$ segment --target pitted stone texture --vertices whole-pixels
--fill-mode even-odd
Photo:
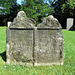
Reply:
[[[7,46],[6,51],[7,59],[7,63],[17,64],[17,63],[21,64],[19,63],[24,64],[22,63],[26,64],[24,63],[28,64],[28,63],[32,65],[33,63],[33,29],[35,22],[33,19],[27,18],[25,13],[22,11],[20,11],[17,15],[17,16],[14,20],[6,30],[6,35],[7,33],[6,38],[6,48]]]
[[[19,11],[21,12],[18,12],[17,16],[18,18],[21,17],[25,17],[26,19],[26,15],[24,11]]]
[[[49,16],[43,19],[42,23],[38,24],[38,28],[41,27],[48,28],[46,27],[55,28],[61,28],[61,26],[57,19],[55,18],[51,15],[49,15]]]
[[[61,64],[63,62],[63,58],[64,54],[63,56],[64,50],[64,40],[61,34],[57,32],[59,32],[59,30],[49,30],[45,29],[47,30],[43,29],[39,30],[39,28],[36,32],[35,37],[35,49],[34,53],[35,61],[35,65],[41,65],[42,64],[47,65],[48,62],[48,65],[53,64],[57,64],[57,63]]]
[[[11,60],[9,62],[11,63],[16,62],[14,63],[21,62],[33,62],[33,30],[17,30],[11,29],[13,30],[10,30],[11,35],[7,38],[11,37],[9,38],[11,39],[7,39],[9,40],[7,43],[7,60]]]
[[[43,19],[42,23],[38,24],[38,26],[36,30],[35,31],[35,48],[34,53],[35,61],[35,65],[48,65],[57,64],[61,64],[62,66],[63,62],[64,50],[64,39],[63,38],[61,26],[57,19],[55,18],[51,15]]]
[[[28,18],[27,18],[25,13],[23,12],[25,11],[22,11],[18,12],[16,19],[15,17],[11,25],[10,24],[10,28],[29,28],[34,27],[35,23],[36,23],[34,19]]]
[[[36,66],[38,65],[42,66],[43,65],[49,65],[56,64],[60,65],[60,64],[62,65],[63,64],[64,48],[64,40],[63,38],[61,26],[57,19],[56,19],[51,15],[43,19],[42,23],[38,24],[38,27],[34,27],[35,23],[35,21],[33,19],[27,18],[25,13],[22,11],[20,11],[17,15],[17,16],[7,29],[6,32],[7,36],[6,37],[6,42],[7,50],[6,48],[7,58],[7,63],[11,63],[18,64],[16,63],[27,65],[27,64]]]

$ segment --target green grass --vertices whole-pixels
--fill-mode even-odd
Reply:
[[[63,34],[65,41],[65,43],[64,48],[65,46],[64,50],[65,48],[64,53],[64,65],[62,66],[54,65],[56,66],[51,65],[53,66],[42,66],[32,67],[28,67],[16,65],[7,65],[4,60],[6,60],[3,58],[5,58],[6,44],[6,27],[0,27],[0,75],[26,75],[24,74],[29,75],[75,75],[75,31],[69,31],[63,30]]]

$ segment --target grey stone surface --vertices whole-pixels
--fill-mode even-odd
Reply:
[[[19,62],[32,62],[33,60],[33,55],[32,57],[33,53],[32,55],[33,51],[33,30],[18,30],[20,31],[16,30],[10,30],[11,32],[10,40],[7,44],[9,45],[9,52],[8,53],[10,57],[10,61],[12,62],[16,62],[14,63]]]
[[[25,11],[21,11],[19,12],[18,13],[16,18],[14,18],[14,20],[10,26],[8,27],[13,28],[33,28],[36,22],[34,22],[36,21],[30,18],[27,18],[25,13],[23,12]]]
[[[38,24],[38,28],[43,28],[41,27],[46,28],[53,28],[51,29],[55,28],[53,29],[58,28],[62,28],[60,24],[56,18],[55,18],[51,15],[49,15],[49,16],[43,19],[42,23]]]
[[[48,65],[57,64],[61,64],[62,66],[63,62],[64,50],[64,41],[62,33],[61,25],[59,23],[57,19],[53,18],[53,16],[51,15],[49,16],[43,20],[43,22],[39,24],[38,25],[37,29],[34,31],[36,32],[35,35],[35,50],[34,51],[35,63],[36,67],[38,65]]]
[[[6,33],[7,34],[6,41],[7,45],[6,43],[7,50],[6,48],[7,58],[7,63],[11,64],[9,63],[16,64],[24,64],[22,63],[28,64],[28,62],[31,66],[33,63],[33,32],[34,22],[33,21],[35,20],[27,18],[26,17],[26,16],[24,12],[22,11],[20,11],[17,16],[9,27],[7,28]],[[20,20],[21,19],[23,20]]]
[[[71,18],[67,18],[67,30],[71,30],[71,28],[73,25],[73,20],[75,19]]]
[[[17,16],[7,29],[6,32],[7,35],[6,40],[7,45],[6,43],[7,50],[6,48],[7,59],[7,63],[18,64],[18,63],[20,64],[33,65],[35,66],[42,65],[40,66],[45,65],[49,65],[56,64],[60,65],[60,64],[62,65],[63,64],[64,48],[64,41],[62,33],[62,28],[60,24],[56,18],[55,18],[51,15],[43,19],[43,22],[37,25],[39,26],[35,27],[35,23],[36,23],[33,19],[27,18],[25,13],[22,11],[20,11],[17,15]]]

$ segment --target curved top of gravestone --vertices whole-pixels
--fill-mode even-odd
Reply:
[[[55,18],[51,15],[49,15],[49,16],[43,19],[42,23],[38,24],[38,26],[36,27],[41,28],[43,27],[48,28],[61,28],[61,26],[57,19]]]
[[[72,18],[66,18],[69,19],[74,19]]]
[[[30,28],[34,27],[36,22],[35,21],[34,19],[28,18],[27,19],[26,15],[24,11],[20,11],[20,13],[19,11],[16,18],[14,18],[14,19],[10,26],[8,27],[11,28]]]
[[[26,15],[24,11],[20,11],[19,13],[18,11],[17,17],[22,17],[20,16],[26,17]]]

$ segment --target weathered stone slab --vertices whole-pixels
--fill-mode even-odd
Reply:
[[[34,24],[33,26],[33,21],[28,18],[26,18],[24,13],[22,10],[21,12],[19,12],[17,16],[12,23],[7,29],[7,33],[6,31],[7,37],[6,36],[7,40],[6,38],[7,47],[7,51],[6,49],[7,55],[7,63],[18,64],[24,64],[22,63],[26,64],[30,63],[28,64],[31,65],[33,64],[33,30]],[[22,19],[20,18],[26,19],[21,21],[17,21],[20,19]],[[21,15],[19,19],[18,16],[20,15]],[[24,21],[26,20],[27,20],[28,21]],[[23,13],[24,15],[22,15]]]
[[[60,24],[56,18],[55,18],[51,15],[43,19],[43,22],[37,25],[39,26],[35,27],[35,23],[36,23],[33,19],[29,18],[27,18],[25,13],[23,12],[25,11],[20,11],[17,15],[17,16],[14,20],[8,27],[6,30],[6,35],[7,33],[6,39],[6,43],[7,47],[6,51],[7,55],[6,53],[7,57],[7,63],[17,64],[32,65],[36,66],[39,65],[49,65],[56,64],[60,65],[60,64],[62,65],[63,64],[64,48],[64,41],[62,33],[62,28]]]
[[[42,23],[38,24],[38,26],[36,27],[41,28],[46,28],[57,29],[62,28],[60,24],[56,18],[55,18],[51,15],[49,15],[49,16],[43,19]]]
[[[34,27],[36,22],[34,22],[36,21],[30,18],[27,18],[25,13],[23,12],[25,11],[21,11],[19,12],[18,13],[16,18],[14,18],[14,20],[9,27],[12,28],[33,28]]]
[[[35,63],[36,67],[38,65],[46,65],[59,64],[60,65],[61,64],[62,66],[63,62],[63,57],[64,45],[64,41],[61,30],[61,26],[57,20],[58,19],[53,18],[51,15],[49,16],[46,18],[45,17],[45,21],[39,24],[36,30],[34,31],[36,32],[35,35],[35,50],[34,51]]]
[[[14,63],[19,62],[27,62],[25,61],[30,62],[34,61],[33,60],[33,55],[32,57],[33,53],[33,30],[17,30],[13,29],[9,31],[11,31],[10,41],[8,42],[9,48],[9,49],[10,62],[16,62]]]

